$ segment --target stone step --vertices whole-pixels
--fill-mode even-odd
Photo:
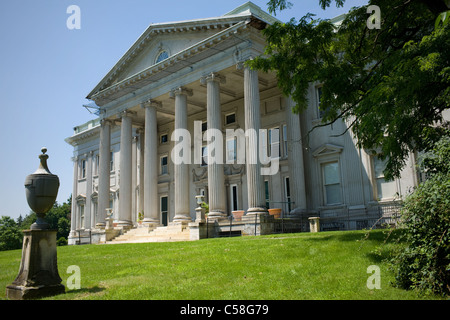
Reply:
[[[167,226],[159,226],[155,228],[149,228],[145,226],[141,226],[137,228],[131,229],[125,233],[108,242],[109,243],[132,243],[155,242],[185,241],[190,241],[190,234],[188,226],[185,224],[174,224]]]

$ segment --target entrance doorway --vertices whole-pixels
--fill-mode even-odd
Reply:
[[[162,196],[160,199],[161,217],[161,223],[164,225],[162,226],[167,226],[168,224],[168,197],[166,196]]]

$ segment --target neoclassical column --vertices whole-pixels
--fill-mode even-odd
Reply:
[[[220,100],[220,83],[225,83],[225,78],[216,73],[213,73],[201,79],[201,83],[206,83],[207,89],[207,125],[208,129],[207,133],[208,147],[208,182],[209,218],[226,218],[226,200],[223,163],[223,146],[221,105]],[[212,157],[212,150],[209,149],[214,149],[215,157]]]
[[[175,206],[175,215],[173,221],[176,222],[182,222],[191,221],[189,203],[189,168],[190,158],[187,164],[184,160],[180,162],[171,157],[174,162]],[[177,139],[181,136],[184,136],[183,139],[189,138],[185,133],[188,133],[187,128],[187,96],[192,95],[192,91],[181,87],[171,91],[171,96],[175,98],[175,131],[172,135],[172,141],[174,136],[175,136],[178,143],[182,143]],[[188,145],[184,139],[182,144],[189,147],[188,151],[186,147],[182,149],[181,153],[176,156],[182,159],[186,157],[185,151],[190,153],[190,141]]]
[[[132,226],[132,219],[131,215],[132,211],[132,120],[128,111],[124,111],[117,116],[121,118],[120,154],[120,170],[119,193],[119,218],[118,225],[119,227],[128,228]]]
[[[147,225],[159,224],[158,199],[158,147],[157,124],[157,116],[156,107],[161,105],[161,103],[153,100],[150,100],[141,104],[141,108],[145,108],[145,125],[144,148],[144,218],[143,223]]]
[[[258,75],[257,71],[243,65],[244,71],[244,103],[245,119],[246,141],[246,168],[248,199],[248,206],[247,215],[256,214],[267,214],[268,212],[265,206],[264,183],[263,177],[261,174],[261,165],[259,159],[259,145],[258,141],[259,131],[261,125],[260,114],[260,100]]]
[[[290,178],[289,180],[290,184],[291,198],[295,203],[291,212],[296,213],[300,213],[306,210],[306,195],[305,180],[301,132],[301,128],[299,115],[292,112],[292,108],[295,107],[295,103],[291,97],[285,97],[285,103],[287,123],[288,147],[288,159],[290,174]]]
[[[85,216],[85,228],[88,229],[92,229],[94,226],[94,216],[92,210],[92,199],[91,197],[92,193],[93,177],[92,173],[93,161],[93,151],[90,151],[87,155],[87,157],[86,162],[87,160],[86,169],[86,193]]]
[[[111,170],[110,165],[111,141],[111,121],[103,119],[101,120],[100,135],[99,157],[98,184],[98,216],[96,226],[96,228],[104,229],[106,224],[105,220],[106,216],[106,209],[109,208],[110,194],[110,174]]]
[[[139,145],[138,149],[139,167],[138,176],[139,182],[139,186],[138,191],[139,189],[138,211],[144,213],[144,154],[145,134],[144,129],[140,129],[138,130],[139,136]]]
[[[77,205],[76,200],[78,192],[78,156],[77,158],[76,156],[72,158],[73,164],[73,189],[72,193],[71,212],[71,232],[75,232],[76,228],[77,228],[76,223],[77,220],[78,222],[77,213]]]

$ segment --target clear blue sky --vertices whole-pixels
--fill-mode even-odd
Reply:
[[[39,162],[38,157],[41,147],[47,147],[49,156],[48,164],[51,171],[59,176],[61,184],[57,200],[61,203],[67,200],[72,190],[73,165],[71,159],[74,149],[63,140],[73,134],[73,127],[95,118],[81,105],[88,102],[85,97],[95,86],[150,24],[174,21],[220,16],[243,4],[246,0],[168,0],[162,1],[140,0],[6,0],[0,2],[0,104],[1,108],[0,143],[1,156],[0,173],[0,214],[17,218],[20,214],[24,216],[30,212],[25,196],[24,180],[26,176],[37,169]],[[348,11],[351,7],[367,4],[367,0],[347,0],[344,8],[337,9],[334,4],[324,12],[319,6],[319,0],[291,0],[294,7],[277,14],[278,20],[287,21],[293,17],[299,18],[308,12],[314,13],[321,18],[331,18]],[[69,30],[65,23],[70,16],[66,11],[71,4],[81,8],[81,29]],[[268,0],[253,0],[255,4],[266,10]]]

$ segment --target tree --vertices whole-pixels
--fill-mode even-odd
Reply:
[[[68,236],[70,232],[71,210],[71,198],[69,198],[67,202],[60,204],[57,201],[53,206],[46,214],[45,220],[49,225],[49,229],[57,230],[57,238],[59,244],[66,243],[62,240],[59,240],[63,238],[67,240]],[[25,217],[19,227],[22,230],[26,229],[30,229],[31,225],[36,221],[36,215],[34,212],[30,212],[30,214]]]
[[[2,216],[0,219],[0,251],[9,250],[20,249],[22,246],[22,242],[23,236],[16,222],[11,218],[7,216]]]
[[[275,70],[279,86],[285,95],[291,95],[296,104],[295,112],[300,112],[308,107],[307,90],[311,83],[323,83],[320,108],[323,112],[322,123],[315,127],[325,126],[343,119],[355,137],[359,147],[380,152],[384,157],[388,157],[385,173],[387,179],[399,177],[411,150],[429,150],[430,143],[438,141],[443,132],[442,127],[435,124],[443,121],[442,112],[450,107],[450,23],[437,23],[442,12],[448,10],[444,0],[411,1],[407,0],[370,0],[368,5],[377,5],[381,11],[381,29],[369,29],[367,25],[368,15],[366,7],[352,8],[340,26],[335,26],[328,20],[314,19],[314,15],[308,13],[297,21],[293,18],[287,23],[276,23],[263,30],[267,43],[265,55],[251,61],[250,66],[264,71]],[[292,5],[285,0],[270,0],[268,4],[271,12],[288,8]],[[331,0],[319,0],[323,10],[330,5]],[[336,6],[342,6],[345,0],[336,0]]]

